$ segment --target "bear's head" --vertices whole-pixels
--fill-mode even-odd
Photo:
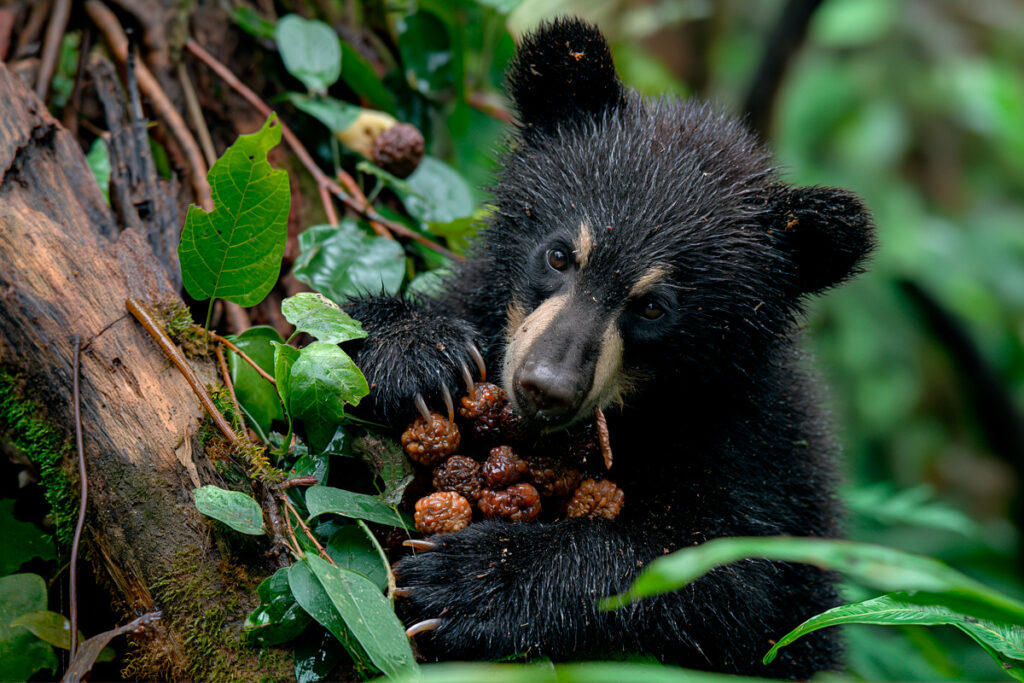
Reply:
[[[483,245],[497,266],[496,283],[508,291],[503,382],[518,410],[528,418],[555,428],[592,415],[594,408],[638,400],[654,385],[696,392],[728,382],[741,391],[744,383],[757,382],[782,348],[793,344],[794,321],[806,296],[830,288],[855,274],[874,243],[869,213],[852,193],[832,188],[787,186],[778,177],[767,152],[742,123],[701,102],[643,98],[625,88],[618,78],[607,43],[597,29],[576,19],[559,19],[524,39],[507,78],[519,122],[494,188],[495,208]]]

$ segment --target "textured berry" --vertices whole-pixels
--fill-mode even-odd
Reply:
[[[458,449],[460,442],[460,435],[457,425],[436,412],[430,412],[431,419],[429,423],[419,415],[414,422],[401,436],[401,442],[409,458],[422,465],[431,466],[435,465]]]
[[[509,446],[498,446],[490,450],[489,456],[483,465],[483,478],[489,488],[494,489],[503,489],[515,483],[525,476],[529,470],[528,463],[517,456]]]
[[[547,456],[529,457],[529,477],[543,497],[564,497],[573,493],[580,483],[582,475],[579,469],[565,463],[558,458]]]
[[[586,479],[580,485],[570,500],[567,507],[567,517],[602,517],[608,519],[614,519],[620,513],[624,499],[624,493],[619,487],[609,480]]]
[[[468,501],[456,492],[443,491],[430,494],[416,502],[414,519],[416,529],[425,534],[449,533],[460,530],[468,525],[472,516],[472,509]]]
[[[478,501],[478,506],[484,517],[492,519],[501,517],[513,521],[521,521],[526,522],[534,520],[539,514],[541,510],[540,496],[536,488],[526,483],[520,483],[500,491],[484,490]]]
[[[434,470],[433,477],[433,486],[438,491],[452,491],[458,493],[468,500],[473,501],[477,500],[483,487],[483,478],[480,464],[472,459],[461,455],[452,455]]]
[[[459,415],[467,420],[473,433],[476,437],[485,439],[500,436],[502,429],[502,411],[508,403],[507,393],[502,388],[490,383],[477,383],[469,395],[460,399]]]
[[[416,127],[409,124],[401,123],[394,125],[378,134],[374,140],[371,152],[371,158],[374,164],[388,172],[400,178],[406,178],[416,170],[424,154],[424,137]]]
[[[516,442],[522,440],[525,436],[525,428],[521,416],[515,412],[511,403],[507,403],[502,409],[500,416],[500,430],[503,440]]]

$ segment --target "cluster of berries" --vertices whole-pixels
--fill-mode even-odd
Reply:
[[[424,534],[449,533],[465,528],[472,521],[474,504],[482,518],[527,522],[536,520],[541,514],[542,504],[568,517],[594,517],[615,518],[622,508],[624,493],[611,481],[601,478],[585,478],[582,470],[571,463],[572,458],[583,463],[601,452],[597,438],[577,442],[569,460],[546,454],[521,456],[509,445],[486,446],[497,443],[522,443],[524,435],[519,417],[512,409],[504,390],[490,383],[478,383],[460,402],[458,413],[471,442],[481,447],[480,460],[459,453],[463,433],[455,421],[435,412],[417,418],[402,435],[401,442],[411,460],[433,470],[432,484],[435,491],[415,503],[415,527]]]

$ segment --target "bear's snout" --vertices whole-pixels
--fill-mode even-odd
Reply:
[[[539,419],[546,422],[565,422],[576,414],[587,390],[575,373],[568,373],[549,363],[530,359],[523,363],[514,374],[514,390],[522,413],[529,417]]]

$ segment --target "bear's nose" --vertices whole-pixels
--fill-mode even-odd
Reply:
[[[527,361],[516,371],[514,379],[516,393],[527,414],[549,421],[560,421],[573,415],[578,407],[582,394],[574,377],[545,362]]]

